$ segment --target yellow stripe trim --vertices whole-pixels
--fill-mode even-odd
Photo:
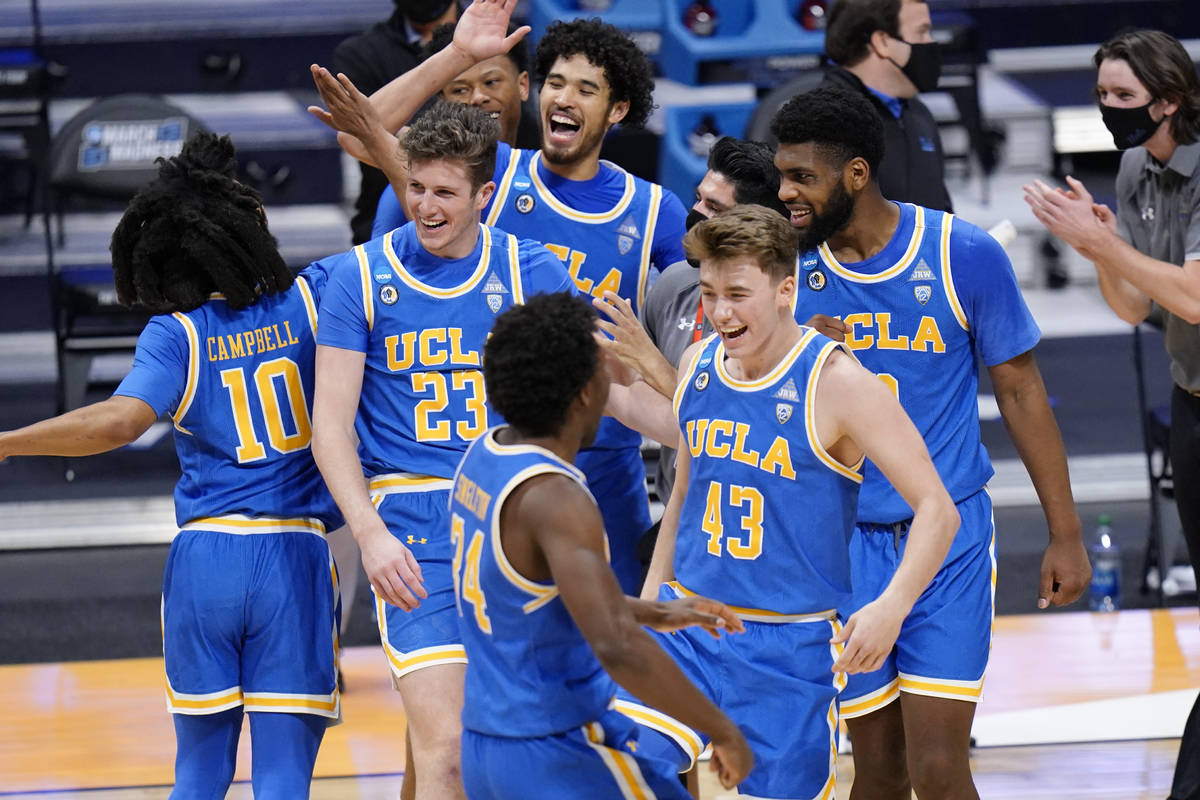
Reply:
[[[318,315],[315,300],[313,296],[311,288],[302,276],[298,276],[296,281],[303,300],[310,325],[311,330],[315,336],[317,329]]]
[[[520,267],[519,244],[517,238],[511,234],[507,234],[507,240],[509,252],[510,282],[512,286],[514,304],[520,305],[525,303]]]
[[[428,491],[447,490],[452,487],[453,481],[449,479],[431,476],[406,475],[391,473],[376,476],[370,479],[368,486],[369,492],[383,494],[412,492],[417,491]]]
[[[841,343],[831,341],[825,345],[817,357],[810,375],[805,396],[805,427],[810,448],[820,461],[836,473],[858,484],[862,484],[863,478],[861,471],[865,456],[861,457],[852,467],[843,464],[832,457],[821,443],[816,431],[815,406],[815,394],[821,371],[831,354],[838,349],[848,353]]]
[[[604,730],[598,723],[592,722],[584,726],[585,734],[590,745],[600,756],[608,767],[624,797],[633,800],[653,800],[655,796],[646,785],[637,764],[630,755],[603,744]]]
[[[424,283],[407,272],[392,246],[392,231],[385,236],[383,247],[384,254],[401,281],[411,289],[436,298],[445,299],[460,297],[475,288],[487,273],[491,257],[492,241],[490,229],[480,223],[479,229],[483,244],[478,264],[474,272],[465,282],[454,287],[443,289]]]
[[[790,614],[762,609],[735,606],[724,604],[739,617],[751,621],[769,622],[778,624],[791,623],[826,622],[836,618],[836,609],[829,609],[817,612],[798,614]],[[671,581],[666,584],[682,596],[697,596],[695,592],[688,589],[677,581]]]
[[[840,701],[840,714],[842,718],[854,718],[871,713],[889,704],[899,697],[899,679],[894,679],[886,685],[867,695],[848,701]]]
[[[180,530],[210,530],[223,527],[246,532],[305,531],[323,535],[325,531],[324,524],[317,519],[303,518],[246,517],[241,515],[226,515],[214,517],[203,517],[190,520],[182,526]]]
[[[651,184],[650,208],[646,220],[644,228],[644,238],[638,276],[637,291],[638,308],[642,308],[645,298],[650,266],[652,258],[653,238],[657,225],[662,197],[662,188],[657,184]],[[659,265],[662,269],[669,265]]]
[[[232,704],[236,705],[242,703],[243,694],[240,688],[236,687],[219,696],[203,699],[194,699],[195,696],[183,695],[175,692],[168,683],[166,689],[169,703],[174,707],[193,710],[212,709]]]
[[[270,707],[298,707],[316,709],[333,712],[338,704],[335,690],[334,694],[330,695],[331,699],[327,700],[315,700],[305,695],[262,695],[250,693],[244,693],[244,702],[247,707],[253,706]]]
[[[607,161],[601,163],[602,170],[605,166],[625,173],[625,187],[622,197],[613,208],[606,212],[581,212],[566,205],[554,197],[539,177],[537,166],[541,159],[541,152],[537,151],[530,161],[529,172],[532,184],[541,199],[560,215],[574,221],[590,224],[599,224],[613,221],[628,208],[635,194],[635,183],[633,175]]]
[[[707,348],[712,340],[720,334],[714,333],[702,340],[701,346],[697,348],[683,373],[683,377],[679,380],[672,399],[672,405],[675,416],[678,420],[681,403],[686,390],[692,383],[697,365],[703,353]]]
[[[501,181],[491,201],[492,204],[485,221],[487,225],[494,226],[498,219],[507,199],[515,173],[519,164],[521,151],[516,148],[511,148],[509,156],[509,162],[502,176]]]
[[[925,227],[924,210],[921,206],[914,206],[915,212],[914,228],[907,248],[902,258],[886,270],[874,275],[865,275],[846,268],[836,258],[825,242],[819,246],[819,253],[831,271],[842,277],[855,283],[870,284],[885,281],[904,271],[911,264],[919,250]]]
[[[942,232],[940,242],[941,266],[942,277],[945,290],[951,308],[960,326],[965,330],[969,330],[969,322],[958,298],[951,271],[950,248],[951,229],[954,218],[952,214],[946,213],[943,218]]]
[[[353,249],[359,263],[360,277],[364,316],[368,330],[372,330],[374,318],[373,311],[374,297],[373,299],[372,279],[370,265],[363,245],[358,245]]]
[[[182,419],[189,410],[194,399],[198,383],[199,355],[198,334],[192,320],[180,312],[176,312],[171,315],[178,320],[184,329],[189,349],[187,376],[184,392],[178,407],[172,418],[174,426],[179,431],[188,435],[193,434],[182,426]]]
[[[790,369],[808,344],[817,334],[816,329],[802,328],[804,332],[802,336],[778,365],[765,375],[758,379],[746,381],[732,377],[725,368],[725,352],[723,342],[719,344],[713,359],[718,376],[728,387],[738,391],[747,392],[760,390],[769,386],[781,378],[784,373]]]
[[[689,771],[704,750],[704,743],[698,734],[687,726],[660,712],[626,701],[616,700],[613,705],[616,710],[644,726],[657,730],[670,738],[682,747],[690,755],[691,763],[682,772]]]
[[[944,697],[951,697],[963,699],[979,699],[982,693],[982,680],[978,686],[963,686],[944,683],[933,680],[919,680],[901,677],[899,681],[899,686],[902,691],[913,693]]]

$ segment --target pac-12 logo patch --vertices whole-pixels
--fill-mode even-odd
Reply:
[[[694,386],[697,391],[703,391],[707,386],[709,382],[709,373],[705,372],[701,372],[694,380]]]
[[[389,306],[396,303],[398,299],[398,293],[395,287],[389,284],[388,284],[381,287],[379,291],[379,297],[382,303]]]
[[[625,255],[629,252],[633,245],[633,239],[629,236],[623,235],[619,235],[617,240],[618,242],[618,250],[621,255]]]
[[[824,273],[818,270],[814,270],[808,274],[807,283],[810,289],[814,291],[820,291],[824,289],[827,283]]]
[[[490,310],[494,313],[499,312],[503,302],[502,296],[497,294],[490,294],[486,296],[486,301]]]
[[[914,287],[914,295],[916,299],[922,306],[928,303],[931,298],[932,292],[931,287],[927,285],[919,285]]]
[[[793,411],[793,407],[791,404],[783,403],[778,403],[776,406],[776,416],[778,421],[782,424],[787,423],[791,418]]]
[[[531,212],[535,205],[535,201],[532,195],[528,193],[524,193],[517,196],[515,203],[515,207],[518,212],[523,214],[527,214]]]

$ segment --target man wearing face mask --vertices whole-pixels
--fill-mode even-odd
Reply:
[[[1039,181],[1023,188],[1036,217],[1053,233],[1095,264],[1103,297],[1119,318],[1136,325],[1157,308],[1162,314],[1174,388],[1171,406],[1170,454],[1175,484],[1175,499],[1193,568],[1200,574],[1200,79],[1190,57],[1178,40],[1162,32],[1142,30],[1123,33],[1101,46],[1093,58],[1098,70],[1096,93],[1102,117],[1118,148],[1124,150],[1116,182],[1117,212],[1095,202],[1083,184],[1068,176],[1069,192],[1050,188]],[[1191,712],[1183,735],[1170,800],[1200,800],[1200,700]]]
[[[944,154],[936,122],[928,108],[916,97],[918,92],[936,91],[941,70],[941,58],[937,43],[932,41],[930,12],[926,3],[919,0],[840,0],[831,8],[826,35],[826,56],[836,65],[828,71],[821,85],[859,93],[869,100],[883,122],[885,152],[876,177],[884,197],[940,210],[952,210],[951,200],[944,182]]]

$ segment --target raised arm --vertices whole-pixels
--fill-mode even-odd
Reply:
[[[881,595],[850,617],[837,640],[849,642],[834,667],[835,671],[864,672],[878,668],[893,646],[904,619],[941,566],[959,524],[959,514],[937,474],[921,436],[889,388],[850,356],[837,350],[827,360],[818,380],[814,412],[821,441],[833,457],[848,465],[864,454],[871,459],[914,511],[905,552],[897,571]]]
[[[746,776],[754,760],[738,727],[691,683],[675,663],[638,623],[605,557],[603,521],[593,501],[578,484],[558,474],[531,478],[506,500],[505,520],[536,541],[565,605],[602,666],[620,684],[640,700],[712,737],[715,769],[724,787],[731,788]]]
[[[92,455],[110,451],[136,440],[155,422],[158,416],[146,402],[132,397],[113,395],[107,399],[19,429],[0,433],[0,462],[10,456],[49,455],[76,457]]]
[[[312,448],[314,458],[329,489],[361,549],[364,570],[377,594],[387,602],[405,610],[413,610],[427,594],[422,586],[421,570],[414,557],[388,530],[369,496],[357,450],[357,437],[354,426],[361,391],[365,353],[323,345],[317,345],[315,370],[316,384]]]

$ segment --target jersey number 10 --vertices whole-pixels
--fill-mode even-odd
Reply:
[[[220,374],[222,385],[227,389],[238,438],[236,456],[239,463],[259,461],[268,456],[258,431],[265,427],[267,440],[275,452],[283,454],[307,448],[311,441],[311,421],[298,365],[289,358],[278,358],[261,364],[253,371],[253,383],[262,413],[260,424],[256,425],[251,415],[247,377],[244,368],[223,369]],[[284,424],[284,413],[291,417],[293,433],[287,433]]]

